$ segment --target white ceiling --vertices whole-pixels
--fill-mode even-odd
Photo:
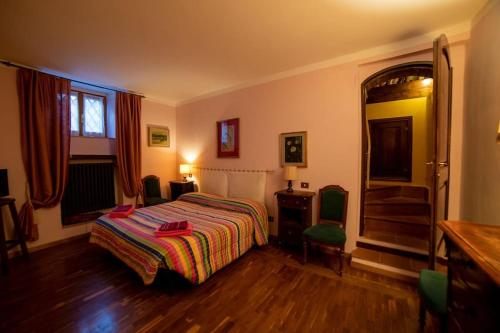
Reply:
[[[0,0],[0,58],[20,63],[54,70],[82,80],[141,92],[150,97],[175,103],[299,67],[385,44],[397,42],[470,20],[488,0],[169,0],[44,0]]]

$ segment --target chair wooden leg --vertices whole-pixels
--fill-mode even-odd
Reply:
[[[8,273],[8,255],[6,242],[5,237],[3,221],[2,213],[0,210],[0,253],[2,270],[2,274],[5,275]]]
[[[426,309],[424,304],[423,304],[422,300],[420,300],[419,313],[419,327],[420,331],[423,331],[425,327],[426,315]]]
[[[343,267],[344,255],[344,250],[339,248],[338,251],[339,263],[339,267],[338,274],[341,278],[342,276]]]
[[[307,262],[307,255],[308,247],[308,243],[307,239],[304,239],[303,242],[303,264],[304,266]]]
[[[447,316],[440,316],[439,320],[441,332],[445,333],[448,332],[448,323]]]
[[[10,212],[13,222],[18,241],[22,251],[24,257],[29,257],[27,246],[25,240],[24,234],[21,228],[19,217],[16,210],[15,203],[11,202],[9,205]]]

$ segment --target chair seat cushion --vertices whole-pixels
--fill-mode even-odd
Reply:
[[[430,270],[422,269],[420,273],[418,284],[419,293],[427,308],[435,312],[440,315],[446,314],[447,310],[447,288],[448,284],[447,275],[442,273]]]
[[[160,197],[150,197],[146,199],[145,200],[145,206],[151,206],[160,204],[168,202],[168,200]]]
[[[312,240],[330,244],[341,245],[345,244],[346,240],[346,236],[345,231],[336,225],[328,224],[317,224],[306,229],[302,234]]]

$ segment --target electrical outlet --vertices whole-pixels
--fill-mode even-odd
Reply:
[[[268,216],[268,221],[270,222],[274,222],[274,217],[272,216]]]
[[[305,189],[309,188],[309,183],[307,182],[301,182],[301,188],[307,188]]]

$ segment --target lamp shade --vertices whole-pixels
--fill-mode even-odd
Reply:
[[[297,178],[297,167],[295,166],[285,166],[284,169],[284,179],[287,180],[296,180]]]
[[[179,170],[180,174],[190,174],[191,172],[191,166],[188,164],[180,164]]]

